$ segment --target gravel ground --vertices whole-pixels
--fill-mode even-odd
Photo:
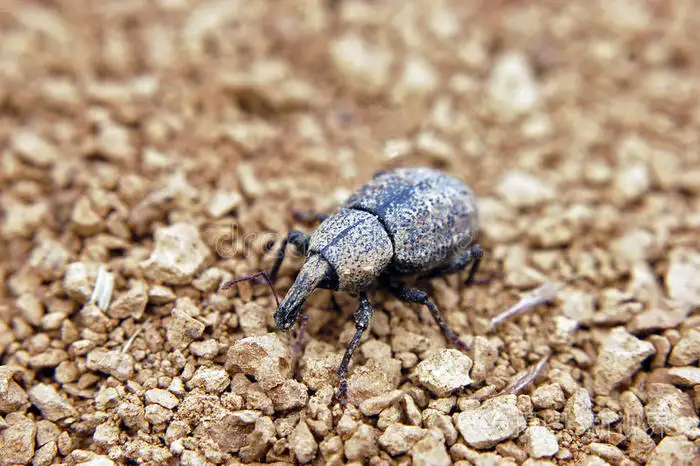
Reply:
[[[0,464],[184,464],[286,463],[400,465],[698,464],[700,391],[700,110],[700,14],[691,1],[596,0],[591,2],[278,0],[40,1],[4,0],[0,23],[0,287]],[[458,276],[434,280],[428,289],[453,329],[473,348],[467,354],[450,347],[424,308],[400,303],[383,292],[374,294],[375,315],[350,368],[348,406],[335,402],[336,369],[354,329],[355,300],[338,293],[336,311],[327,291],[317,292],[307,305],[308,326],[299,347],[296,332],[274,331],[274,299],[266,285],[247,283],[219,292],[221,282],[271,266],[270,250],[292,226],[310,231],[314,225],[295,222],[292,210],[329,212],[379,169],[414,165],[439,167],[467,181],[479,197],[485,258],[479,275],[491,281],[466,288]],[[552,300],[493,326],[492,318],[530,295],[543,292]],[[283,295],[301,263],[298,257],[285,262],[275,288]]]

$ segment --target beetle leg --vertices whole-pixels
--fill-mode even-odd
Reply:
[[[478,271],[481,260],[483,256],[483,248],[478,244],[474,244],[465,252],[449,263],[433,271],[421,276],[420,278],[429,279],[451,274],[461,271],[471,264],[471,266],[465,284],[468,285],[475,282],[475,275]]]
[[[338,369],[339,386],[338,399],[344,406],[347,389],[346,375],[351,358],[364,332],[368,327],[373,313],[373,309],[366,293],[360,293],[359,298],[359,304],[354,316],[356,331],[346,350],[344,357]]]
[[[430,301],[427,294],[422,290],[406,288],[391,288],[390,291],[399,299],[403,301],[425,305],[429,310],[438,325],[446,337],[459,348],[465,351],[469,350],[469,346],[460,339],[448,326],[435,304]]]
[[[275,281],[277,274],[286,254],[286,246],[290,243],[295,246],[295,247],[300,254],[305,255],[308,249],[310,238],[306,233],[298,230],[291,230],[282,242],[275,262],[268,275],[273,283]]]
[[[475,275],[478,270],[481,260],[483,256],[483,249],[479,244],[475,244],[470,248],[468,252],[471,252],[472,260],[472,265],[468,274],[467,280],[465,282],[466,286],[467,285],[471,284],[474,280]]]
[[[373,180],[387,173],[389,171],[387,170],[379,170],[375,172],[374,172],[372,176],[372,178]]]
[[[301,321],[298,333],[297,339],[296,339],[293,347],[296,354],[300,354],[302,350],[302,345],[305,332],[306,328],[308,324],[309,315],[305,313],[300,318]]]
[[[312,212],[301,211],[293,210],[292,213],[293,218],[298,221],[304,223],[319,223],[323,221],[329,217],[329,215],[320,213]]]
[[[334,294],[331,293],[330,297],[331,303],[331,308],[339,314],[341,314],[342,313],[342,309],[336,299]]]

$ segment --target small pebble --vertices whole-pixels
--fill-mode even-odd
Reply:
[[[608,394],[614,388],[626,380],[630,379],[641,367],[641,363],[655,352],[654,346],[650,343],[636,338],[620,326],[611,331],[603,343],[596,364],[593,369],[594,387],[597,394]]]
[[[291,360],[288,345],[281,341],[276,334],[269,334],[261,336],[239,339],[230,348],[226,357],[228,367],[254,376],[262,388],[268,390],[283,383],[291,374]]]
[[[413,465],[418,466],[449,466],[453,463],[445,447],[445,438],[439,430],[430,429],[423,439],[416,443],[410,451]]]
[[[210,201],[208,207],[208,212],[211,217],[215,218],[219,218],[229,213],[241,203],[242,197],[236,192],[232,192],[216,191]]]
[[[499,194],[507,203],[516,208],[533,207],[554,199],[555,195],[555,191],[551,186],[528,173],[517,171],[510,171],[503,176],[498,184],[497,191]]]
[[[35,423],[30,419],[21,413],[12,413],[7,415],[6,420],[8,427],[2,430],[2,438],[3,442],[0,442],[0,457],[2,462],[7,465],[22,464],[29,464],[34,456],[35,450],[35,441],[37,429]]]
[[[669,296],[680,303],[690,306],[700,306],[700,253],[694,250],[686,248],[675,248],[669,254],[669,265],[665,281]]]
[[[559,448],[558,442],[556,437],[549,428],[542,426],[533,426],[528,427],[524,435],[526,437],[530,455],[534,458],[552,457],[558,452]]]
[[[530,111],[540,102],[540,92],[536,83],[530,63],[524,54],[517,52],[507,52],[498,57],[491,73],[489,84],[489,95],[500,109],[517,113]]]
[[[335,67],[342,75],[346,83],[354,89],[367,94],[376,94],[383,90],[388,84],[390,76],[390,70],[393,63],[393,56],[389,50],[369,42],[355,33],[348,33],[333,41],[330,46],[331,57]]]
[[[686,366],[700,359],[700,330],[693,329],[676,344],[674,346],[668,358],[668,363],[673,366]]]
[[[309,398],[307,387],[301,383],[290,379],[269,391],[267,393],[273,403],[275,411],[286,411],[301,408],[305,406]]]
[[[414,371],[414,376],[419,384],[428,389],[437,396],[445,396],[456,390],[471,384],[472,380],[469,375],[470,370],[473,364],[471,358],[459,351],[454,349],[448,349],[442,348],[418,364]]]
[[[401,390],[394,390],[384,394],[364,400],[359,407],[362,413],[366,416],[371,416],[376,415],[389,406],[397,402],[402,397],[403,393]]]
[[[51,385],[43,384],[39,384],[32,387],[29,391],[29,397],[33,405],[37,407],[45,418],[51,421],[58,421],[65,418],[78,416],[78,412],[72,404]]]
[[[700,384],[700,368],[696,367],[676,367],[669,369],[668,373],[672,382],[676,385],[683,387],[692,387]]]
[[[577,435],[581,435],[593,426],[594,416],[591,399],[589,393],[586,389],[581,388],[576,390],[570,397],[566,404],[564,412],[565,413],[566,427],[573,430]]]
[[[356,429],[354,433],[344,444],[345,455],[348,460],[353,461],[372,457],[378,453],[377,436],[376,430],[372,427],[366,424],[362,424]]]
[[[532,401],[534,406],[539,409],[559,409],[563,407],[566,401],[564,393],[559,385],[555,383],[539,386],[534,392],[532,396]]]
[[[311,462],[314,458],[318,450],[318,446],[305,421],[302,419],[289,436],[289,442],[294,453],[298,461],[303,464]]]
[[[134,372],[134,361],[132,355],[116,350],[112,351],[108,351],[104,349],[95,349],[88,354],[86,364],[89,370],[103,372],[113,376],[122,381],[130,379]]]
[[[174,409],[179,403],[178,398],[167,390],[159,389],[153,389],[145,391],[145,398],[147,403],[157,404],[167,409]]]
[[[695,444],[691,442],[682,436],[669,436],[661,440],[651,453],[646,464],[649,466],[664,466],[668,465],[685,466],[695,465],[698,457],[698,450]]]
[[[419,440],[425,436],[426,430],[416,426],[411,426],[400,424],[391,424],[378,439],[380,446],[391,455],[395,456],[409,451]]]
[[[699,419],[690,396],[686,393],[671,385],[663,383],[652,383],[648,388],[648,400],[645,406],[646,417],[650,428],[657,434],[672,435],[684,435],[694,438],[700,437]]]
[[[150,257],[140,264],[146,276],[153,280],[176,285],[188,283],[210,257],[210,251],[201,238],[197,229],[189,224],[180,223],[158,229],[155,234],[155,247]]]
[[[466,410],[455,415],[455,424],[469,446],[480,449],[489,448],[505,440],[518,436],[526,427],[525,419],[516,404],[517,399],[516,395],[506,395],[488,400],[480,407]]]
[[[28,162],[39,167],[48,167],[52,165],[56,162],[60,155],[57,149],[43,138],[35,133],[27,131],[21,131],[13,135],[11,142],[12,149],[18,153],[18,155]]]

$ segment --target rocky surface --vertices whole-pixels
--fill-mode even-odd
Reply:
[[[683,2],[633,1],[557,2],[433,2],[295,1],[189,0],[145,2],[52,2],[4,0],[0,22],[0,465],[11,465],[235,464],[506,465],[692,465],[700,454],[700,314],[700,174],[698,152],[700,82],[700,13]],[[469,183],[480,201],[479,240],[485,251],[477,283],[464,287],[464,273],[434,280],[424,287],[469,351],[455,350],[441,334],[425,306],[402,303],[382,291],[371,295],[375,313],[350,365],[346,406],[335,397],[338,364],[354,333],[355,299],[319,290],[303,307],[308,320],[301,339],[298,325],[286,333],[274,328],[275,299],[265,282],[242,282],[224,291],[220,284],[270,267],[288,230],[315,228],[293,212],[329,213],[377,170],[413,165],[437,166]],[[558,291],[531,311],[490,324],[495,316],[542,288]],[[283,296],[303,259],[290,246],[273,289]]]

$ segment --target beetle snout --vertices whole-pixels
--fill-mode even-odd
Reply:
[[[324,277],[329,267],[326,261],[318,256],[311,256],[302,267],[294,283],[280,304],[273,316],[278,329],[282,330],[286,330],[294,325],[305,301]]]
[[[282,313],[279,309],[273,315],[275,321],[276,327],[280,330],[287,330],[291,328],[294,324],[296,319],[296,315],[291,317],[289,314]]]

